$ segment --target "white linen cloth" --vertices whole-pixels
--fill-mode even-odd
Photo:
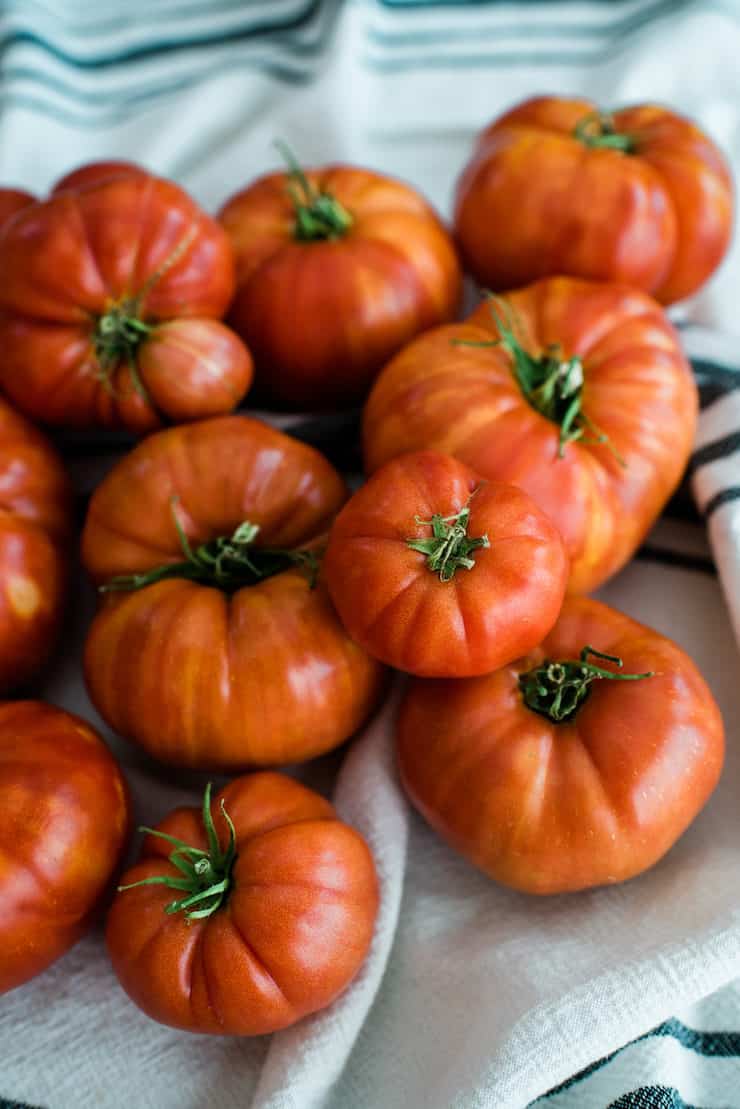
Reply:
[[[723,708],[728,732],[727,764],[719,789],[689,832],[657,868],[620,887],[540,900],[497,887],[457,857],[410,811],[399,791],[392,752],[392,704],[349,749],[301,770],[301,777],[331,793],[342,815],[368,837],[382,882],[382,908],[370,957],[354,985],[329,1010],[267,1040],[199,1038],[153,1024],[125,998],[107,962],[99,928],[38,979],[0,999],[0,1095],[51,1109],[197,1109],[517,1109],[676,1014],[694,1032],[740,1029],[740,865],[740,659],[731,626],[738,628],[740,500],[727,499],[711,516],[711,538],[727,596],[704,566],[708,554],[703,527],[663,520],[651,538],[652,556],[634,562],[600,593],[602,598],[676,639],[696,660]],[[585,93],[608,106],[647,98],[666,102],[702,121],[740,170],[740,11],[731,1],[423,4],[412,0],[193,4],[186,0],[81,3],[10,3],[0,17],[9,48],[0,76],[6,94],[0,117],[0,181],[42,191],[62,172],[93,157],[132,157],[180,181],[210,208],[275,161],[271,141],[283,136],[307,163],[341,159],[363,162],[415,182],[448,214],[452,184],[477,128],[518,98],[542,91]],[[682,1101],[629,1101],[646,1109],[695,1103],[706,1109],[740,1109],[740,1052],[702,1053],[667,1032],[632,1045],[541,1104],[600,1109],[638,1087],[677,1091]],[[177,803],[198,800],[203,780],[154,766],[103,727],[85,697],[78,651],[92,607],[91,591],[80,587],[64,650],[43,695],[97,722],[125,765],[139,821],[152,824]],[[739,333],[740,254],[735,249],[716,279],[684,315],[700,324]],[[730,454],[697,467],[693,485],[701,506],[740,481],[738,455]],[[689,327],[690,353],[733,372],[740,363],[733,341]],[[702,415],[699,447],[725,439],[740,427],[731,392]],[[654,560],[671,552],[675,565]]]

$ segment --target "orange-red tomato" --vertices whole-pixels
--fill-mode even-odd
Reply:
[[[587,598],[568,599],[558,622],[539,650],[487,676],[461,680],[412,681],[401,707],[397,729],[401,777],[411,800],[429,822],[452,846],[496,881],[523,891],[545,895],[624,881],[658,862],[690,824],[713,791],[723,766],[724,738],[721,714],[695,664],[675,643],[609,607]],[[588,667],[606,671],[612,678],[593,674]],[[583,648],[593,649],[583,662]]]
[[[36,199],[33,195],[25,191],[11,188],[0,188],[0,227],[6,223],[9,219],[19,211],[35,203]]]
[[[298,169],[263,177],[227,202],[219,216],[232,241],[237,263],[237,290],[228,321],[249,345],[255,357],[257,385],[265,402],[292,408],[335,408],[359,403],[382,364],[415,334],[454,317],[461,294],[461,273],[450,237],[427,202],[408,185],[355,166],[332,166],[303,173]]]
[[[692,448],[698,402],[696,385],[674,329],[656,302],[641,292],[620,286],[553,277],[481,305],[466,323],[436,329],[410,343],[382,372],[369,398],[364,415],[364,450],[369,472],[404,451],[433,448],[454,454],[484,477],[521,486],[550,517],[561,532],[571,561],[570,591],[588,593],[618,570],[632,555],[679,482]]]
[[[0,704],[0,797],[3,817],[0,826],[0,994],[36,976],[78,941],[90,925],[122,855],[128,834],[128,798],[125,783],[117,764],[95,731],[83,720],[57,708],[38,702],[25,701]]]
[[[545,276],[561,274],[626,283],[645,290],[666,305],[694,293],[716,269],[730,245],[733,216],[733,185],[728,165],[712,141],[690,121],[662,107],[644,104],[606,115],[588,100],[539,97],[524,101],[483,130],[472,157],[458,182],[455,221],[457,236],[466,265],[481,284],[495,290],[511,288]]]
[[[463,677],[487,672],[515,659],[541,642],[556,620],[563,601],[568,574],[567,558],[557,529],[526,494],[514,486],[485,482],[473,470],[449,456],[430,451],[405,455],[384,465],[345,505],[332,527],[324,564],[328,588],[341,619],[355,641],[375,657],[399,669],[422,676]]]
[[[166,421],[230,411],[241,399],[251,381],[251,357],[239,339],[219,322],[234,291],[234,265],[229,242],[222,229],[177,186],[139,170],[112,178],[97,163],[73,175],[85,187],[61,189],[46,201],[21,211],[6,227],[0,242],[0,267],[5,277],[0,290],[0,386],[23,411],[44,423],[68,426],[122,426],[137,433],[148,432]]]
[[[105,160],[82,165],[60,178],[53,187],[52,194],[72,189],[77,190],[116,177],[138,175],[148,176],[148,172],[142,167],[132,162],[121,160]]]
[[[341,626],[322,580],[312,582],[311,549],[347,496],[340,476],[317,451],[253,419],[237,416],[184,425],[150,436],[114,468],[92,497],[83,535],[83,561],[98,585],[125,574],[142,576],[107,594],[90,630],[85,651],[85,675],[92,700],[108,724],[162,761],[181,766],[232,769],[297,761],[313,757],[342,743],[365,721],[382,692],[383,669],[354,644]]]
[[[0,400],[0,692],[18,686],[34,675],[45,663],[57,639],[63,613],[67,575],[67,555],[72,529],[71,490],[61,461],[43,435],[6,403]]]
[[[283,1028],[331,1003],[357,974],[370,946],[378,904],[378,885],[371,853],[361,835],[339,820],[332,806],[317,794],[282,774],[263,772],[235,779],[206,807],[211,831],[196,808],[178,808],[155,829],[184,843],[178,866],[169,861],[174,844],[151,833],[145,838],[140,861],[122,876],[122,888],[152,878],[190,879],[190,884],[173,891],[163,884],[135,885],[119,892],[112,905],[107,924],[107,942],[115,973],[132,1000],[156,1021],[195,1032],[235,1035],[257,1035]],[[167,907],[195,892],[189,911],[209,914],[187,919],[188,905],[168,914]],[[225,880],[225,891],[209,895],[208,888]],[[233,823],[234,838],[231,852],[229,827],[224,812]],[[194,864],[207,872],[198,877]]]

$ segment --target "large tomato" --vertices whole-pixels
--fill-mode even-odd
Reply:
[[[561,274],[626,283],[644,289],[666,305],[694,293],[719,265],[730,243],[733,215],[733,189],[729,168],[717,147],[693,123],[664,108],[646,105],[623,109],[611,115],[599,112],[590,101],[537,97],[515,107],[484,130],[457,187],[455,225],[465,264],[481,284],[496,290],[514,287],[544,276]]]
[[[72,529],[71,491],[62,463],[42,434],[0,399],[0,692],[17,686],[35,674],[45,663],[56,641],[62,618],[67,577],[67,555]]]
[[[290,172],[266,175],[227,202],[219,216],[234,245],[237,265],[237,291],[228,320],[249,345],[255,357],[257,384],[265,401],[284,408],[335,408],[359,403],[382,364],[415,334],[454,317],[461,293],[460,271],[451,239],[430,206],[409,186],[373,172],[350,166],[334,166],[303,173],[295,165]]]
[[[232,251],[224,231],[177,186],[138,170],[110,178],[110,163],[85,168],[79,189],[65,187],[46,201],[21,210],[8,224],[0,240],[0,346],[0,386],[23,411],[44,423],[68,426],[123,426],[139,434],[157,427],[165,420],[183,420],[230,411],[243,397],[251,378],[251,358],[239,339],[219,321],[233,293],[234,276]]]
[[[723,762],[724,738],[721,714],[696,666],[675,643],[613,609],[587,598],[569,598],[558,622],[539,650],[487,676],[462,680],[412,681],[401,707],[397,729],[401,778],[414,804],[450,844],[498,882],[532,893],[557,893],[623,881],[654,865],[688,827],[715,788]]]
[[[340,616],[353,638],[375,657],[399,669],[422,676],[461,677],[492,671],[536,646],[553,627],[562,603],[568,575],[567,558],[557,529],[526,494],[514,486],[485,482],[471,469],[450,456],[429,451],[405,455],[384,465],[345,505],[331,529],[325,562],[327,585]]]
[[[122,855],[128,832],[127,789],[117,764],[97,734],[82,719],[44,703],[26,701],[0,704],[0,802],[3,811],[0,826],[0,994],[37,975],[73,945],[89,926]]]
[[[680,480],[693,444],[698,403],[696,386],[677,335],[661,308],[644,293],[619,286],[555,277],[482,304],[466,323],[440,328],[420,337],[396,356],[380,376],[368,400],[364,416],[365,463],[370,471],[403,451],[432,448],[453,453],[486,478],[518,485],[547,513],[560,530],[571,560],[570,591],[588,593],[628,561]]]
[[[83,537],[83,561],[97,583],[113,585],[90,629],[85,652],[85,673],[92,700],[109,724],[160,760],[182,766],[230,769],[310,758],[343,742],[364,722],[382,691],[382,668],[349,639],[336,615],[323,582],[316,579],[314,545],[347,495],[344,483],[328,462],[316,451],[248,417],[225,417],[159,432],[142,443],[112,471],[92,497]]]
[[[234,779],[212,800],[207,789],[202,814],[195,808],[176,809],[145,838],[140,861],[125,874],[107,920],[107,944],[115,971],[125,991],[149,1016],[165,1024],[195,1032],[235,1035],[257,1035],[283,1028],[324,1007],[345,989],[360,967],[370,946],[378,904],[378,885],[371,853],[361,835],[339,820],[332,806],[317,794],[282,774],[263,772]]]

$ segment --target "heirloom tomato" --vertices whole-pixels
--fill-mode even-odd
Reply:
[[[378,904],[378,885],[372,856],[362,836],[341,821],[329,802],[292,779],[277,773],[261,772],[232,780],[212,801],[207,788],[202,813],[196,808],[178,808],[145,837],[140,860],[124,874],[107,922],[107,943],[113,966],[124,990],[145,1013],[162,1023],[195,1032],[247,1036],[276,1031],[326,1006],[348,986],[364,961],[371,941]]]
[[[404,455],[386,464],[344,505],[331,530],[325,561],[326,583],[341,619],[355,641],[375,657],[399,669],[422,676],[461,677],[487,672],[515,659],[538,644],[554,624],[563,601],[568,574],[567,558],[558,531],[527,494],[516,487],[482,480],[474,471],[450,456],[429,451]]]
[[[82,936],[92,921],[122,855],[128,832],[128,795],[121,772],[102,740],[85,721],[57,708],[39,702],[23,701],[0,704],[0,801],[3,817],[0,827],[0,994],[22,984],[49,966]]]
[[[33,676],[45,663],[55,643],[60,629],[65,599],[68,553],[72,529],[71,490],[61,461],[43,435],[5,402],[0,399],[0,692],[16,686]]]
[[[632,555],[679,482],[689,458],[696,426],[697,388],[676,333],[660,306],[644,293],[621,286],[554,277],[483,303],[465,323],[435,329],[411,343],[390,362],[375,384],[364,413],[365,460],[369,472],[403,451],[433,448],[454,454],[485,478],[518,485],[527,492],[559,528],[571,561],[570,591],[589,592],[617,571]]]
[[[675,643],[609,607],[588,598],[569,598],[553,631],[536,651],[486,676],[460,680],[412,680],[402,704],[397,725],[398,751],[402,781],[415,806],[449,843],[492,878],[515,889],[542,894],[565,892],[622,881],[642,872],[662,857],[690,824],[712,793],[723,767],[724,737],[721,714],[696,666]]]
[[[694,294],[718,266],[730,243],[733,215],[733,188],[729,168],[718,148],[690,121],[664,108],[648,104],[622,109],[611,115],[598,111],[590,101],[538,96],[515,107],[484,130],[457,187],[455,225],[465,264],[480,283],[494,290],[508,289],[548,275],[562,274],[625,283],[646,290],[664,305]]]
[[[264,401],[284,408],[338,408],[360,403],[382,364],[409,339],[427,328],[453,318],[461,295],[461,274],[451,239],[429,204],[408,185],[367,170],[342,164],[303,173],[293,162],[289,172],[266,175],[227,202],[219,216],[231,239],[236,254],[237,290],[228,320],[249,346],[255,358],[257,386]]]
[[[28,207],[11,220],[0,239],[0,264],[4,277],[0,292],[0,386],[20,409],[44,423],[75,427],[122,426],[136,433],[148,432],[166,420],[190,419],[229,411],[241,400],[251,379],[251,358],[239,339],[219,321],[230,300],[234,286],[233,257],[225,232],[176,185],[138,170],[109,178],[97,163],[76,173],[92,175],[92,183],[56,192],[45,202]]]
[[[116,731],[140,744],[154,757],[175,765],[226,770],[307,759],[339,745],[365,721],[382,692],[382,668],[348,637],[336,615],[318,570],[317,545],[347,493],[340,476],[317,451],[255,420],[237,415],[161,431],[145,440],[113,469],[92,497],[83,535],[83,561],[97,584],[107,590],[89,633],[84,657],[88,690],[101,715]]]

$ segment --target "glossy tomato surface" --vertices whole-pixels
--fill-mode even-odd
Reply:
[[[3,815],[0,831],[0,994],[36,976],[74,944],[86,931],[120,861],[128,833],[127,789],[117,764],[95,731],[79,718],[47,704],[27,701],[0,704],[0,799]]]
[[[567,558],[557,529],[531,499],[517,487],[485,481],[471,469],[450,456],[431,451],[406,454],[384,465],[345,505],[331,529],[325,562],[327,585],[340,616],[353,638],[375,657],[399,669],[422,676],[461,677],[487,672],[516,658],[541,642],[556,620],[563,600],[568,574]]]
[[[229,769],[307,759],[342,743],[365,721],[381,693],[383,669],[350,640],[340,623],[321,579],[312,584],[305,567],[297,564],[249,585],[228,589],[181,578],[161,580],[138,590],[107,593],[90,630],[85,651],[86,680],[93,702],[110,725],[160,760],[181,766]],[[257,421],[237,415],[183,426],[152,435],[117,465],[93,495],[83,535],[83,561],[96,583],[184,560],[178,521],[192,547],[232,534],[246,520],[260,528],[255,548],[290,549],[315,545],[346,497],[346,489],[339,475],[318,452]]]
[[[721,262],[731,239],[733,216],[733,186],[728,165],[715,144],[692,122],[665,108],[653,105],[630,106],[605,117],[590,100],[538,97],[520,104],[484,129],[457,186],[455,227],[466,266],[481,284],[495,290],[511,288],[544,276],[560,274],[625,283],[645,290],[667,305],[697,291]]]
[[[287,408],[340,408],[361,402],[382,364],[415,334],[454,317],[461,296],[461,275],[451,238],[428,203],[408,185],[355,166],[333,166],[306,173],[308,188],[339,203],[350,225],[326,238],[300,240],[296,217],[295,182],[285,173],[269,174],[227,201],[219,216],[234,245],[237,268],[237,292],[229,314],[229,322],[242,337],[255,357],[257,386],[265,403]]]
[[[571,562],[570,591],[589,593],[628,561],[678,484],[688,461],[696,428],[697,389],[678,336],[661,308],[647,295],[624,287],[552,277],[492,301],[485,301],[465,323],[436,329],[418,338],[395,357],[381,374],[365,406],[363,431],[366,468],[370,472],[404,451],[431,448],[452,453],[486,478],[521,486],[548,515],[562,534]],[[561,444],[563,426],[542,414],[526,394],[516,373],[516,358],[499,342],[501,321],[508,319],[523,350],[535,359],[568,362],[582,378],[580,438]]]
[[[403,784],[416,807],[452,846],[498,882],[532,893],[558,893],[623,881],[654,865],[683,833],[711,795],[723,767],[724,735],[720,711],[694,663],[675,643],[613,609],[589,598],[569,598],[558,622],[541,647],[516,662],[486,676],[458,681],[414,681],[408,688],[397,723],[398,755]],[[526,705],[518,678],[546,661],[577,660],[585,645],[623,660],[621,669],[612,661],[594,660],[615,674],[653,674],[638,680],[595,679],[572,719],[557,723]]]
[[[39,671],[47,660],[57,640],[64,610],[68,555],[72,529],[72,498],[68,479],[61,461],[40,431],[0,399],[0,692],[18,686]]]
[[[324,1007],[345,989],[367,956],[378,906],[378,885],[371,853],[361,835],[339,820],[332,806],[317,794],[284,775],[264,772],[235,779],[212,801],[211,810],[222,849],[227,845],[228,830],[219,806],[221,801],[236,830],[236,857],[223,905],[208,918],[188,921],[183,912],[169,914],[164,910],[177,894],[163,885],[145,885],[118,893],[107,921],[107,946],[118,978],[132,1000],[156,1021],[195,1032],[252,1036],[281,1029]],[[144,842],[140,861],[122,876],[122,886],[156,876],[182,876],[169,859],[173,844],[149,834]],[[156,829],[203,850],[209,849],[198,808],[181,808],[170,814]]]
[[[224,348],[222,317],[234,290],[234,262],[224,230],[175,185],[139,170],[110,178],[96,165],[83,169],[79,188],[66,188],[13,217],[0,241],[0,267],[6,276],[0,291],[0,342],[3,348],[0,386],[21,410],[43,423],[74,427],[117,426],[142,434],[183,415],[182,391],[201,396],[200,405],[187,401],[187,418],[230,410],[242,397],[251,379],[251,357],[235,335]],[[176,325],[178,352],[171,362],[166,357]],[[163,325],[171,330],[168,339],[162,336]]]

